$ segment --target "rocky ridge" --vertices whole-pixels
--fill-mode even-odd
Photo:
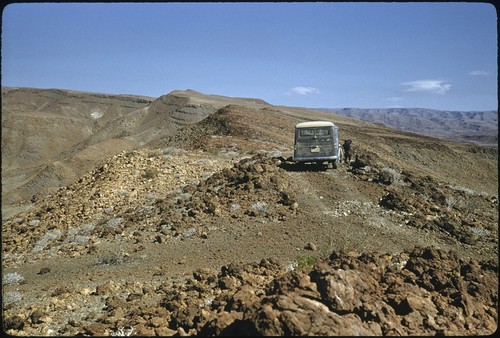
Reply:
[[[498,200],[497,151],[492,148],[436,140],[336,116],[343,137],[353,138],[355,160],[334,170],[313,166],[298,166],[289,160],[293,124],[304,119],[326,119],[331,114],[304,115],[304,110],[231,100],[198,122],[188,124],[149,142],[143,149],[125,149],[104,160],[73,182],[46,194],[34,194],[26,202],[32,207],[2,221],[3,331],[11,335],[88,336],[129,335],[154,336],[187,335],[481,335],[494,333],[498,324]],[[212,98],[199,96],[207,104]]]

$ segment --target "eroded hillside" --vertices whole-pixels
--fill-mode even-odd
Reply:
[[[72,182],[48,194],[36,194],[28,200],[32,207],[2,221],[2,243],[4,330],[11,335],[244,335],[473,335],[491,334],[498,326],[498,180],[496,148],[442,141],[340,116],[296,108],[272,106],[249,99],[225,99],[187,91],[175,95],[190,96],[188,105],[206,104],[214,112],[155,138],[146,138],[142,149],[125,149],[105,159]],[[327,119],[340,126],[341,138],[352,138],[355,160],[332,170],[314,166],[298,167],[290,161],[294,125],[303,120]],[[156,107],[154,114],[144,115],[136,136],[158,124],[163,111]],[[172,99],[163,96],[156,104]]]
[[[156,99],[148,97],[128,95],[111,95],[52,89],[10,88],[2,88],[2,214],[9,215],[31,206],[14,208],[10,206],[22,200],[27,200],[37,193],[44,194],[71,183],[103,161],[120,152],[139,148],[148,143],[170,134],[180,127],[200,121],[224,105],[241,102],[251,106],[267,106],[265,102],[258,100],[219,97],[214,95],[203,95],[194,91],[175,91]]]

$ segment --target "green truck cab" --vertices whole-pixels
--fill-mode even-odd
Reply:
[[[294,149],[292,160],[298,163],[304,163],[327,164],[335,169],[342,160],[342,148],[339,142],[339,128],[333,123],[329,121],[310,121],[296,124],[295,128]]]

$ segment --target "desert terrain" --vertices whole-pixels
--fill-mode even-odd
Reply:
[[[172,92],[158,98],[90,93],[59,89],[2,88],[2,332],[13,336],[134,335],[146,336],[295,335],[490,335],[498,328],[498,146],[437,138],[393,129],[388,126],[321,111],[297,107],[274,106],[256,98],[231,98],[188,90]],[[334,169],[313,165],[299,166],[291,161],[295,123],[323,119],[339,125],[341,139],[353,140],[353,160]]]

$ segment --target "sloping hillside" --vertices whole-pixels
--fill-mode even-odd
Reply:
[[[226,104],[243,102],[249,105],[267,105],[264,101],[233,98],[222,99],[218,96],[208,96],[192,91],[175,91],[157,99],[127,95],[110,95],[51,89],[45,90],[25,88],[2,88],[2,175],[3,179],[2,194],[2,205],[5,206],[26,199],[39,192],[45,193],[53,188],[65,186],[96,166],[100,162],[124,150],[131,150],[169,134],[182,126],[200,121]]]
[[[60,162],[83,151],[95,153],[95,166],[49,193],[39,192],[17,206],[15,215],[3,217],[2,244],[4,331],[12,335],[261,335],[481,335],[494,333],[498,324],[498,156],[496,148],[436,139],[338,115],[299,108],[275,106],[253,99],[226,98],[188,91],[173,92],[100,126],[98,143],[90,136],[58,154]],[[331,121],[339,125],[342,139],[353,139],[354,160],[335,169],[312,166],[299,168],[289,160],[293,142],[293,126],[298,122],[318,119]],[[105,149],[109,141],[118,152],[109,156]],[[2,182],[12,177],[3,173]],[[133,146],[119,148],[127,141]]]

